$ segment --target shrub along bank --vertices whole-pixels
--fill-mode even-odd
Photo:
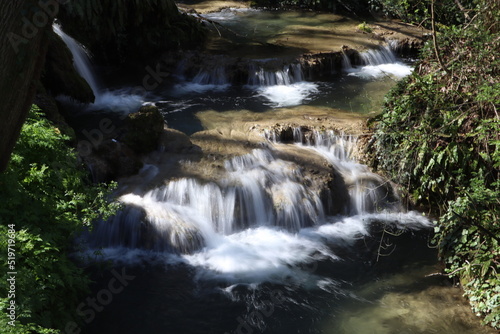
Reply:
[[[435,240],[448,275],[459,279],[475,313],[483,317],[486,324],[500,329],[500,114],[500,58],[497,53],[500,48],[500,23],[497,19],[500,15],[500,6],[499,2],[479,1],[473,10],[466,13],[470,19],[461,26],[442,26],[434,44],[431,40],[423,51],[421,60],[413,74],[398,84],[386,98],[384,112],[374,121],[374,135],[371,144],[375,151],[373,164],[392,176],[393,180],[405,187],[410,198],[418,204],[430,206],[440,216],[435,227]]]
[[[68,258],[68,254],[74,249],[73,237],[85,226],[89,226],[94,219],[106,217],[115,211],[115,204],[109,204],[106,198],[112,186],[94,185],[89,182],[88,174],[78,162],[74,152],[67,143],[69,138],[63,134],[46,119],[33,107],[24,125],[7,170],[0,175],[0,269],[2,279],[0,283],[0,327],[3,333],[58,333],[65,330],[66,325],[72,321],[77,321],[75,309],[88,292],[89,279],[77,265]]]

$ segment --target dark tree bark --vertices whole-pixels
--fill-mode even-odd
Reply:
[[[47,37],[45,32],[50,29],[53,18],[59,7],[59,1],[15,0],[1,0],[0,5],[0,145],[0,173],[6,169],[11,154],[36,92],[37,83],[43,67],[47,48]],[[52,6],[44,6],[48,4]]]

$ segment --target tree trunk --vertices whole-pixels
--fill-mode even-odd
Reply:
[[[51,3],[50,1],[40,2],[33,0],[8,0],[0,2],[0,126],[0,173],[6,169],[11,154],[36,92],[37,83],[43,67],[47,48],[47,41],[46,30],[51,28],[53,18],[57,11],[59,4],[52,0],[52,7],[41,8],[39,3]]]

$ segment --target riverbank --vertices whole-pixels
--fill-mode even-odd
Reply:
[[[264,39],[259,39],[260,42],[291,49],[300,50],[304,53],[316,53],[338,51],[347,46],[360,52],[377,47],[390,40],[398,41],[402,45],[413,48],[418,48],[422,46],[424,40],[430,36],[430,31],[425,28],[405,23],[399,20],[390,20],[381,18],[365,21],[328,13],[306,11],[302,12],[290,11],[269,11],[269,25],[274,25],[276,20],[284,20],[295,23],[282,27],[275,27],[274,36]],[[177,3],[180,9],[193,15],[210,19],[212,18],[211,13],[225,13],[251,11],[250,2],[230,1],[192,1]],[[267,29],[263,26],[258,26],[258,30]],[[217,38],[214,44],[221,42]],[[239,55],[244,55],[243,51]]]

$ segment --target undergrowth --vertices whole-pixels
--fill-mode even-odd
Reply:
[[[383,114],[376,119],[372,146],[375,150],[374,165],[390,174],[393,180],[406,187],[409,196],[415,203],[433,208],[435,213],[440,216],[435,227],[435,241],[441,258],[446,265],[446,274],[459,279],[475,313],[484,318],[484,322],[495,328],[500,329],[500,122],[499,110],[500,102],[500,58],[497,53],[500,48],[500,24],[495,18],[500,16],[500,3],[480,1],[474,11],[469,13],[475,16],[466,25],[442,27],[437,37],[438,50],[442,58],[441,64],[436,58],[435,48],[430,42],[423,51],[421,60],[413,74],[399,83],[387,96]]]
[[[89,280],[82,270],[67,256],[74,248],[73,239],[85,226],[89,226],[94,219],[107,217],[115,211],[115,205],[108,203],[107,196],[112,186],[95,185],[88,181],[88,174],[80,165],[73,150],[67,144],[68,139],[34,107],[31,111],[23,127],[6,172],[0,174],[0,268],[2,280],[0,282],[0,327],[3,333],[58,333],[65,328],[67,323],[75,320],[76,305],[81,302],[88,290]],[[13,289],[7,279],[13,277],[7,272],[16,272]],[[11,305],[15,306],[15,319],[9,318]]]

